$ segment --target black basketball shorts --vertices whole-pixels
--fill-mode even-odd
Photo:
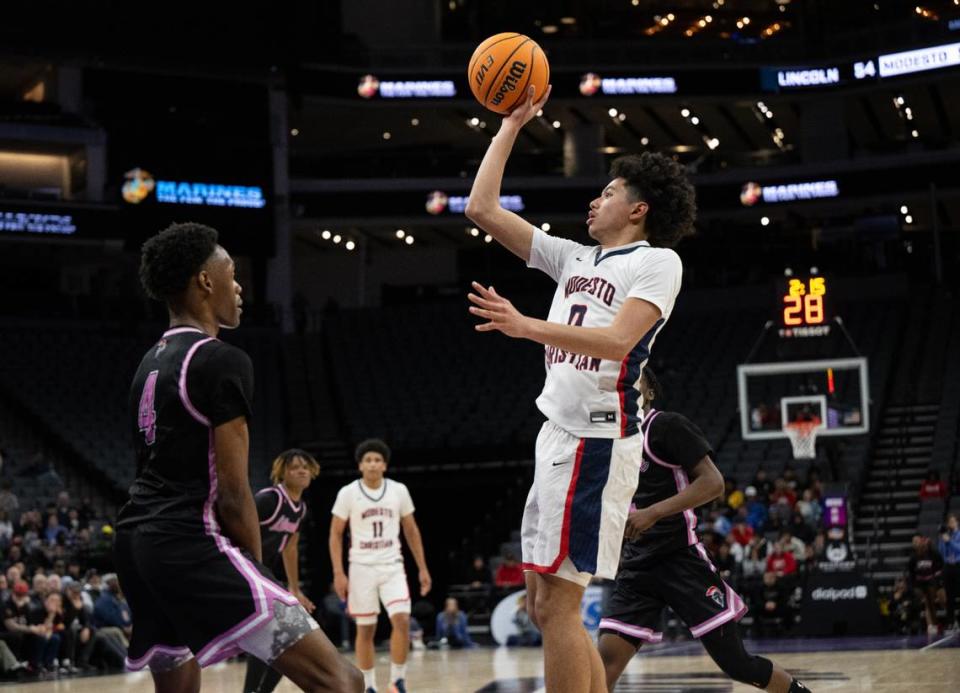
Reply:
[[[218,532],[199,533],[195,536],[151,532],[140,528],[120,529],[116,534],[115,556],[119,581],[131,609],[133,628],[127,662],[128,670],[168,671],[195,657],[201,666],[208,666],[245,651],[269,664],[289,647],[319,626],[299,603],[273,576],[269,570]]]
[[[669,606],[697,638],[728,622],[740,619],[748,610],[740,596],[720,578],[702,546],[698,544],[663,555],[657,555],[637,565],[621,567],[617,575],[614,590],[599,625],[601,634],[605,632],[616,634],[638,645],[642,642],[661,642],[663,635],[659,630],[663,606]]]

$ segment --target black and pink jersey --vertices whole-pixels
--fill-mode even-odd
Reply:
[[[255,499],[260,523],[263,564],[273,569],[283,551],[293,535],[297,533],[307,510],[305,502],[295,503],[284,488],[283,483],[260,490],[256,495]]]
[[[136,478],[130,488],[130,499],[119,512],[118,527],[141,527],[166,533],[209,534],[218,532],[219,526],[216,509],[217,477],[214,431],[216,427],[239,417],[250,417],[253,388],[253,368],[249,357],[239,349],[216,339],[193,327],[179,327],[168,330],[145,354],[134,377],[129,396],[129,420],[134,438],[137,468]]]
[[[713,449],[698,427],[681,414],[651,409],[645,416],[641,428],[644,438],[644,449],[640,471],[640,479],[632,504],[640,510],[677,494],[689,485],[689,472],[706,456],[713,456]],[[690,546],[700,546],[695,530],[697,522],[693,509],[661,519],[647,530],[637,540],[625,542],[621,561],[623,566],[637,565],[654,555],[666,554]]]

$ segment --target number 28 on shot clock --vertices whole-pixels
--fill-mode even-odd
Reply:
[[[826,320],[826,309],[827,287],[826,278],[821,276],[814,276],[806,278],[790,278],[786,280],[784,288],[781,294],[782,322],[783,327],[810,327],[824,324]]]

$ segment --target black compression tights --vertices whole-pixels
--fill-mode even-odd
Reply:
[[[701,642],[715,663],[729,676],[735,680],[763,689],[769,685],[773,671],[772,661],[762,657],[749,655],[745,650],[736,623],[727,623],[700,637]]]

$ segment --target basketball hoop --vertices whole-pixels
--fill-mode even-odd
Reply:
[[[787,423],[784,427],[784,432],[790,440],[792,446],[794,459],[812,459],[816,457],[816,450],[815,446],[817,430],[822,427],[821,421],[796,421]]]

